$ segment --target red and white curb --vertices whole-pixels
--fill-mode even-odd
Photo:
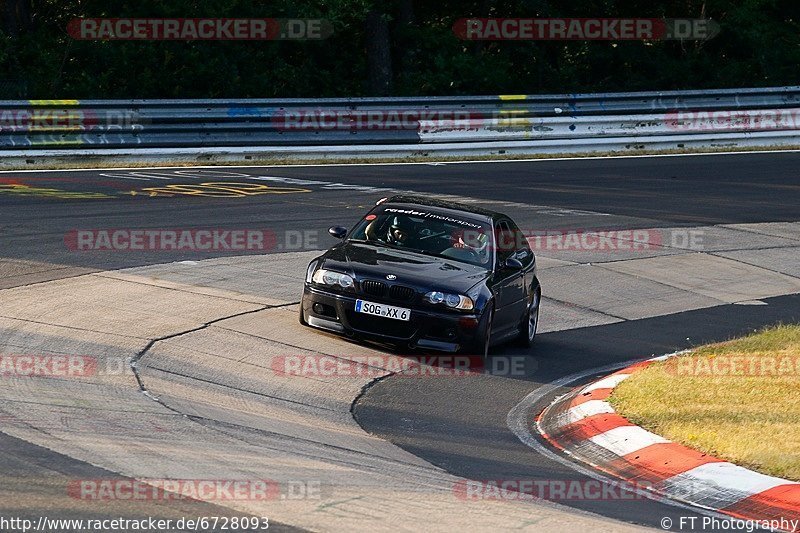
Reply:
[[[537,430],[551,445],[597,470],[640,486],[668,499],[720,512],[740,519],[770,522],[778,530],[800,533],[800,483],[758,473],[672,442],[633,424],[615,411],[607,400],[615,387],[635,372],[667,356],[662,356],[629,366],[557,399],[540,414],[536,422]]]

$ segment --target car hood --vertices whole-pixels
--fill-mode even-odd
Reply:
[[[393,283],[415,287],[420,290],[437,290],[445,292],[465,293],[471,288],[491,275],[490,271],[481,267],[445,258],[440,258],[399,249],[347,241],[334,247],[324,254],[320,266],[353,275],[357,280],[367,279],[386,280],[387,275],[397,276]]]

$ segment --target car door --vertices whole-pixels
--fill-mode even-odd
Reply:
[[[508,258],[518,254],[517,238],[522,238],[512,228],[512,223],[508,220],[502,219],[495,224],[496,260],[494,279],[495,313],[493,327],[493,334],[501,335],[512,329],[516,329],[525,310],[525,282],[524,269],[506,268],[505,263]]]

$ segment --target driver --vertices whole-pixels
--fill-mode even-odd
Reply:
[[[386,242],[392,244],[403,246],[408,246],[414,233],[415,229],[413,221],[406,217],[395,216],[387,232],[386,238]]]

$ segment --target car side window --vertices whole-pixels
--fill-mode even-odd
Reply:
[[[498,265],[503,264],[507,258],[514,254],[516,246],[513,232],[507,221],[503,220],[496,224],[495,229],[495,233],[497,248],[497,257]]]
[[[511,230],[515,236],[515,244],[516,246],[514,254],[517,259],[525,266],[528,266],[534,257],[528,242],[523,233],[513,222],[510,222],[510,226]]]

